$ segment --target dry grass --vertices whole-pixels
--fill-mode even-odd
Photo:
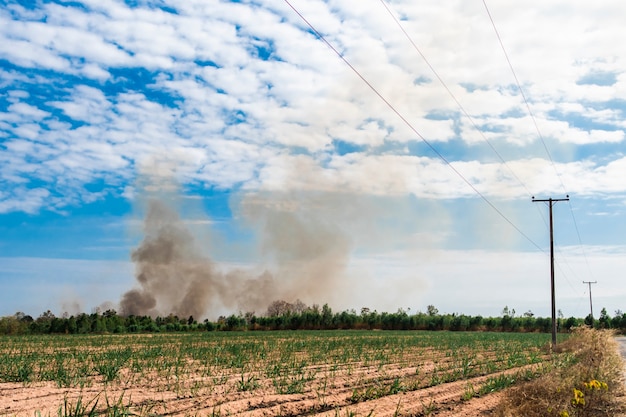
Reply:
[[[576,328],[572,337],[558,346],[552,369],[540,378],[517,386],[507,391],[497,411],[499,416],[504,417],[522,416],[527,417],[551,416],[560,417],[581,417],[618,416],[625,412],[623,401],[624,390],[623,373],[623,365],[613,333],[605,330],[594,330],[586,327]]]

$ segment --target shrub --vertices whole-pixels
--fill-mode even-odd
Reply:
[[[569,339],[557,346],[551,371],[536,379],[507,390],[498,409],[498,415],[505,417],[522,416],[529,417],[552,416],[556,417],[609,416],[618,415],[622,406],[617,401],[617,397],[623,394],[622,370],[623,366],[613,332],[605,330],[596,330],[586,327],[573,328],[573,335]]]

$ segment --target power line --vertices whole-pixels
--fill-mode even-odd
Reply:
[[[498,157],[502,163],[510,172],[520,185],[525,189],[528,196],[531,196],[531,193],[525,184],[519,178],[493,145],[487,138],[481,129],[477,125],[474,120],[459,101],[445,82],[428,60],[397,18],[388,5],[385,0],[380,0],[383,6],[410,43],[420,56],[456,104],[463,114],[470,122],[471,124]]]
[[[578,276],[577,271],[574,270],[569,263],[565,262],[564,264],[568,267],[567,269],[569,273],[571,273],[576,279]],[[556,264],[559,269],[563,275],[567,277],[565,270],[557,260]],[[577,293],[577,291],[572,284],[569,279],[566,278],[566,281],[569,286],[574,293]],[[561,255],[564,259],[565,255],[557,246],[555,249],[559,255]]]
[[[579,311],[581,305],[585,299],[586,292],[581,293],[577,290],[575,288],[571,281],[568,277],[568,275],[563,267],[566,265],[568,268],[568,272],[574,276],[574,278],[579,279],[577,273],[568,262],[564,261],[562,266],[558,259],[555,255],[555,265],[560,273],[560,275],[556,277],[558,283],[559,277],[564,277],[564,283],[567,283],[572,293],[577,299],[576,305],[573,309],[573,311]],[[560,251],[558,246],[556,246],[555,249],[558,255],[560,255],[564,258],[566,254]]]
[[[528,101],[512,64],[510,60],[507,52],[498,30],[485,0],[482,1],[493,28],[507,62],[527,109],[539,138],[541,141],[557,177],[558,178],[564,192],[566,192],[566,189],[545,141],[537,123],[536,119],[531,109]]]
[[[578,239],[581,249],[585,263],[590,274],[593,278],[593,273],[591,268],[589,264],[585,249],[581,238],[577,222],[574,213],[573,207],[571,205],[571,201],[569,204],[573,222]]]
[[[284,0],[287,5],[292,9],[313,32],[324,43],[353,71],[378,97],[382,101],[386,104],[388,108],[398,116],[407,126],[412,131],[459,177],[486,203],[501,217],[521,235],[529,242],[539,250],[543,252],[542,248],[527,235],[507,217],[483,194],[466,178],[423,136],[419,132],[378,90],[349,62],[347,58],[332,45],[288,0]]]
[[[547,155],[564,192],[567,192],[566,188],[558,171],[544,139],[526,96],[509,57],[494,20],[487,5],[486,0],[482,0],[485,9],[493,28],[502,50],[512,74],[516,84],[525,104],[539,138],[542,143]],[[574,213],[571,203],[569,201],[569,206],[578,239],[579,244],[581,248],[585,262],[590,273],[592,275],[590,267],[586,255]]]
[[[463,114],[470,122],[474,128],[497,156],[505,167],[506,167],[521,186],[525,189],[528,196],[532,195],[525,183],[517,176],[512,168],[508,164],[495,147],[487,138],[482,130],[477,125],[474,120],[457,98],[440,75],[431,64],[424,54],[413,39],[409,34],[388,5],[385,0],[380,0],[383,6],[407,39],[435,76],[456,104]],[[548,223],[542,212],[537,209],[547,228],[548,227]],[[572,284],[568,282],[573,289]]]

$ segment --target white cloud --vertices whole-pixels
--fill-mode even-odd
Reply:
[[[4,33],[0,37],[0,56],[18,65],[26,67],[42,67],[63,72],[68,71],[70,66],[67,60],[58,56],[53,52],[39,45],[26,41],[7,38]]]
[[[23,117],[27,117],[35,119],[42,119],[50,114],[49,113],[41,110],[33,106],[23,103],[18,103],[11,105],[8,109],[10,113],[16,113]]]
[[[399,2],[390,5],[416,44],[483,132],[479,132],[466,118],[382,6],[352,3],[294,2],[296,8],[330,40],[409,123],[409,127],[316,37],[285,3],[277,2],[256,6],[239,3],[186,1],[169,3],[178,15],[143,6],[134,8],[115,1],[85,1],[85,9],[66,4],[46,4],[38,13],[15,7],[2,15],[0,55],[18,67],[51,69],[48,81],[36,73],[25,77],[4,70],[13,92],[51,81],[51,94],[43,101],[13,94],[8,112],[1,114],[3,136],[9,138],[11,182],[32,175],[45,181],[71,175],[73,180],[62,180],[64,195],[74,202],[82,184],[101,177],[133,178],[137,161],[168,152],[181,158],[181,177],[218,186],[277,187],[286,180],[312,188],[346,187],[365,193],[407,193],[438,198],[475,196],[473,190],[434,154],[415,150],[421,135],[442,152],[477,189],[506,199],[524,192],[492,154],[474,152],[488,140],[506,156],[508,165],[531,190],[558,190],[560,183],[543,150],[482,4],[430,5]],[[600,9],[584,2],[559,3],[560,13],[540,2],[523,5],[490,5],[493,16],[544,137],[566,146],[618,144],[624,141],[623,109],[607,104],[623,90],[626,65],[615,42],[606,42],[624,31],[616,17],[624,6],[615,1]],[[556,169],[565,172],[566,185],[582,193],[622,191],[591,163],[577,162],[569,151]],[[596,73],[616,74],[614,86],[576,83],[584,76]],[[332,154],[334,139],[361,146],[362,153],[344,157]],[[294,182],[288,177],[297,171],[285,170],[285,159],[302,162],[305,175]],[[572,122],[580,117],[609,128]],[[66,73],[84,79],[84,83],[65,79]],[[603,161],[612,173],[619,162]],[[307,155],[287,157],[291,148]],[[139,70],[147,81],[133,79]],[[271,53],[270,61],[257,54]],[[597,160],[590,147],[589,161]],[[600,27],[595,18],[607,19]],[[512,160],[506,151],[514,148]],[[119,69],[123,75],[110,76]]]
[[[46,103],[62,110],[69,117],[75,121],[87,122],[92,125],[96,125],[106,122],[105,114],[111,106],[104,94],[101,90],[91,87],[79,85],[74,88],[72,99],[68,101],[54,101]]]
[[[44,200],[50,195],[49,191],[43,188],[26,189],[24,186],[15,188],[9,193],[7,192],[0,194],[0,213],[4,213],[16,211],[22,211],[31,214],[36,214],[44,204]]]

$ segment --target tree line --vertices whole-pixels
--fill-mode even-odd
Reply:
[[[253,312],[241,313],[220,317],[215,321],[206,320],[199,322],[192,317],[182,318],[171,314],[165,317],[135,316],[122,316],[112,309],[85,314],[56,316],[48,310],[35,318],[20,312],[10,316],[0,317],[0,334],[10,335],[33,334],[83,334],[224,331],[310,330],[350,329],[355,330],[425,330],[531,332],[551,332],[551,318],[536,317],[531,311],[518,315],[506,306],[499,317],[470,316],[463,314],[440,314],[434,306],[428,306],[427,311],[413,314],[403,308],[394,313],[372,311],[365,306],[358,314],[354,309],[334,313],[327,303],[321,307],[315,305],[308,307],[301,302],[289,303],[280,300],[272,303],[264,314],[257,315]],[[571,328],[586,324],[594,327],[614,329],[626,334],[626,314],[618,310],[611,318],[606,309],[602,309],[600,317],[595,320],[590,316],[583,318],[565,318],[559,315],[557,324],[559,332],[568,332]]]

